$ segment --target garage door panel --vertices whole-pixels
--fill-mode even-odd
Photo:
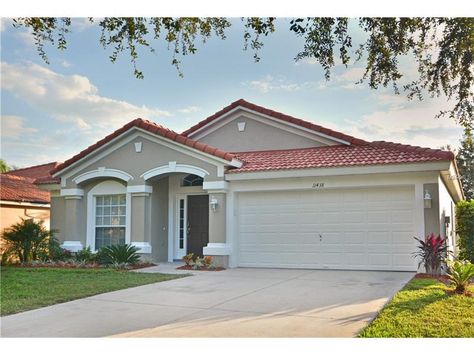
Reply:
[[[250,193],[240,193],[238,200],[238,257],[240,266],[270,267],[315,268],[377,270],[416,270],[416,264],[411,255],[416,248],[413,237],[414,233],[414,187],[393,187],[391,188],[378,188],[343,190],[289,191]]]

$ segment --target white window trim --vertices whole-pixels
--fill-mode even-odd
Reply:
[[[126,194],[126,214],[125,218],[126,222],[125,229],[125,243],[130,245],[131,237],[131,232],[130,227],[131,223],[131,193],[128,193],[126,187],[118,182],[108,180],[95,185],[87,194],[87,231],[86,246],[90,247],[92,251],[96,251],[95,246],[95,221],[96,217],[95,206],[95,197],[98,195],[105,195]]]

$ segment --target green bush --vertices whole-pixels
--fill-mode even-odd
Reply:
[[[32,261],[43,260],[52,260],[57,257],[63,257],[63,253],[57,241],[54,237],[52,231],[48,230],[44,227],[43,222],[36,222],[31,219],[22,219],[21,221],[4,230],[2,234],[4,241],[3,254],[16,256],[21,263],[28,263]]]
[[[472,263],[474,263],[474,199],[469,201],[461,201],[456,204],[456,231],[458,236],[459,258],[461,259],[468,260]]]
[[[447,274],[452,284],[455,288],[454,292],[461,294],[465,293],[466,289],[469,284],[471,279],[474,278],[474,265],[468,261],[458,261],[460,260],[451,261],[447,260],[448,270]]]
[[[136,264],[140,261],[140,257],[137,253],[139,249],[137,247],[130,245],[126,244],[124,245],[114,245],[101,248],[97,253],[96,258],[98,263],[108,265],[131,265]]]
[[[75,259],[77,262],[90,263],[94,261],[96,257],[95,256],[92,252],[90,246],[87,247],[75,253]]]

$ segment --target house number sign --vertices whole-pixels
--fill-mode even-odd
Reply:
[[[319,189],[324,188],[325,184],[324,182],[315,182],[312,184],[312,188],[317,189]]]

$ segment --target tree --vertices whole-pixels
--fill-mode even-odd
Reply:
[[[359,82],[367,82],[371,89],[392,86],[397,95],[401,90],[411,99],[444,95],[456,103],[449,111],[442,111],[436,116],[447,116],[469,129],[473,129],[474,94],[471,88],[474,84],[474,18],[363,18],[353,19],[366,35],[366,39],[353,51],[353,40],[349,32],[349,18],[296,18],[290,20],[289,31],[304,39],[304,47],[295,57],[296,61],[308,58],[314,59],[322,65],[328,81],[337,58],[347,67],[352,62],[365,61],[365,72]],[[227,18],[142,18],[107,17],[99,20],[89,18],[92,23],[96,22],[101,30],[100,42],[104,48],[112,48],[110,59],[114,63],[123,52],[128,52],[137,78],[144,78],[143,72],[137,68],[138,48],[145,48],[154,52],[151,42],[157,43],[164,42],[172,52],[171,64],[175,66],[181,76],[180,56],[197,53],[196,40],[199,36],[203,42],[213,36],[224,40],[231,23]],[[14,20],[14,27],[25,27],[31,30],[39,55],[48,63],[44,44],[49,43],[62,50],[67,48],[66,35],[70,32],[71,18],[18,18]],[[242,18],[244,26],[244,49],[251,48],[254,52],[254,60],[259,61],[258,51],[263,45],[262,39],[275,31],[275,17],[259,18]],[[400,59],[410,54],[417,63],[418,77],[409,83],[399,87],[403,75],[400,65]]]
[[[4,173],[10,171],[11,169],[3,159],[0,159],[0,173]]]
[[[461,141],[461,146],[456,155],[456,160],[464,193],[466,200],[474,200],[474,136],[471,130],[466,130],[463,137]]]

